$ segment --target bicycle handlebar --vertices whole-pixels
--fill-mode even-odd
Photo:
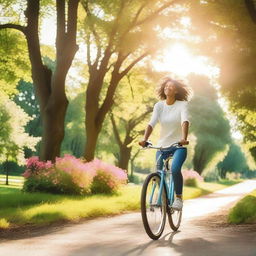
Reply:
[[[176,142],[167,147],[158,147],[151,144],[153,143],[147,142],[146,141],[146,146],[141,149],[157,149],[161,151],[164,150],[168,149],[175,146],[181,146],[183,145],[178,142]]]

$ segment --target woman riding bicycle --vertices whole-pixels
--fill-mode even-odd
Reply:
[[[161,100],[154,105],[153,113],[150,121],[145,131],[143,140],[138,143],[143,147],[147,146],[147,141],[151,134],[158,121],[161,127],[160,137],[158,143],[158,147],[167,147],[176,142],[183,146],[189,144],[189,141],[187,140],[189,125],[187,106],[187,102],[191,92],[189,88],[181,82],[168,77],[164,79],[156,92]],[[163,152],[157,150],[156,157],[156,164],[157,170],[163,170],[163,161],[171,155],[173,155],[173,159],[171,169],[174,181],[174,186],[176,197],[172,206],[173,209],[181,210],[183,206],[182,196],[183,184],[183,179],[181,171],[181,167],[185,160],[187,155],[187,148],[185,147],[173,146],[175,147],[170,147],[170,150]]]

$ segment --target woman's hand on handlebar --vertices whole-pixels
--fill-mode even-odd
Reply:
[[[139,145],[143,147],[143,148],[147,146],[148,144],[148,142],[144,140],[140,141],[139,140]]]
[[[188,145],[189,143],[189,141],[183,139],[179,141],[179,144],[182,145]]]

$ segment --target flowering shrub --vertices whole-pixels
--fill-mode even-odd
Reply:
[[[82,195],[91,193],[111,193],[117,190],[120,185],[126,182],[127,176],[124,170],[96,159],[91,162],[84,163],[82,160],[70,155],[66,155],[62,158],[56,158],[55,164],[53,164],[49,161],[45,162],[39,161],[39,157],[32,157],[27,160],[27,168],[23,175],[26,179],[23,188],[24,191],[32,192],[37,191],[57,193],[68,194],[78,194]]]
[[[186,186],[197,187],[197,182],[199,181],[203,181],[203,177],[199,175],[199,173],[195,171],[190,169],[191,170],[182,170],[182,174],[184,181],[184,183]]]
[[[96,175],[94,176],[91,188],[93,194],[94,193],[111,193],[117,191],[119,186],[120,185],[126,182],[127,178],[127,174],[121,169],[119,168],[103,162],[97,159],[95,159],[91,164],[93,165],[96,171]]]

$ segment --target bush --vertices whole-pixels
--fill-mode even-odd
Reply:
[[[184,185],[191,187],[197,187],[198,185],[197,180],[194,178],[189,178],[184,181]]]
[[[140,184],[143,183],[143,179],[141,178],[137,175],[131,175],[133,176],[129,175],[128,178],[129,182],[136,184]]]
[[[231,223],[239,224],[240,223],[255,223],[256,221],[256,189],[252,195],[248,195],[238,202],[231,210],[228,216],[228,221]]]
[[[38,157],[32,157],[27,160],[27,168],[23,175],[26,179],[22,190],[30,192],[45,192],[65,194],[72,194],[83,195],[91,193],[110,193],[114,192],[118,189],[119,185],[125,183],[127,179],[126,173],[121,169],[109,164],[107,164],[97,159],[91,162],[84,163],[82,160],[66,154],[63,158],[57,158],[54,165],[50,161],[44,162],[39,161]]]
[[[117,167],[103,162],[97,159],[95,159],[92,163],[96,171],[96,174],[93,179],[91,187],[91,192],[94,193],[105,193],[107,194],[112,193],[117,191],[120,185],[126,183],[127,181],[127,175],[124,170],[121,169]]]
[[[212,169],[214,170],[209,171],[205,174],[204,179],[206,182],[218,182],[220,179],[218,172],[218,170],[216,169]]]
[[[200,174],[193,170],[182,170],[182,175],[184,180],[184,184],[187,186],[193,187],[197,187],[198,185],[198,181],[203,181],[203,177],[199,175]]]

